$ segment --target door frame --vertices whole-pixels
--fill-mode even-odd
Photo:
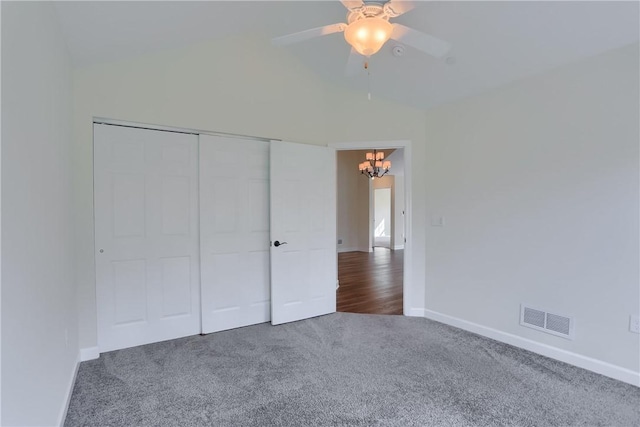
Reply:
[[[405,212],[404,221],[404,232],[405,236],[404,249],[403,282],[403,315],[407,316],[411,316],[411,296],[409,292],[412,282],[412,263],[413,253],[412,230],[412,189],[411,140],[389,140],[387,141],[358,141],[329,143],[328,146],[334,148],[338,151],[365,150],[370,149],[403,149],[404,165],[404,196],[405,194],[404,207]]]

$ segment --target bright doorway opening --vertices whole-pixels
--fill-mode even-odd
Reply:
[[[364,160],[367,150],[338,150],[337,155],[337,210],[338,270],[339,286],[336,293],[336,311],[359,313],[404,315],[407,260],[405,253],[405,204],[406,196],[404,159],[407,153],[404,147],[384,149],[392,162],[391,170],[382,178],[371,179],[358,172],[358,164]]]
[[[391,188],[374,188],[374,192],[373,203],[374,207],[373,230],[373,247],[378,247],[391,249],[391,241],[393,231],[391,225],[391,214],[392,210],[391,201]]]

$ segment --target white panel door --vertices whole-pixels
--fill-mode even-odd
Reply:
[[[197,334],[200,330],[198,217],[197,136],[178,133],[96,124],[94,128],[94,176],[96,284],[99,347],[102,352]]]
[[[271,312],[272,324],[279,324],[335,312],[336,308],[337,258],[336,241],[336,171],[335,148],[271,141],[270,163],[271,249]]]
[[[269,142],[204,135],[200,135],[200,200],[202,319],[203,333],[208,333],[270,321],[269,231]]]

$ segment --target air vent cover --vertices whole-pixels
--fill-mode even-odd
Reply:
[[[545,324],[545,312],[533,309],[528,307],[524,307],[523,317],[522,322],[527,325],[535,326],[540,328],[544,328]]]
[[[521,304],[520,323],[521,325],[551,334],[569,339],[573,339],[573,320],[571,317],[550,313],[546,311],[523,304]]]

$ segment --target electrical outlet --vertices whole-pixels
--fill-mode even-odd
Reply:
[[[630,332],[639,333],[640,333],[640,316],[636,315],[630,315],[630,321],[629,328]]]
[[[337,245],[342,245],[343,243],[343,239],[338,239],[337,243],[339,244]]]

